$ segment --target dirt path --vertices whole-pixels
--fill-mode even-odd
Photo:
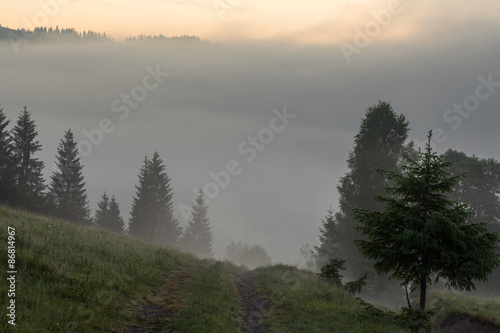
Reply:
[[[240,281],[238,289],[240,296],[240,300],[243,311],[242,320],[243,318],[243,332],[250,333],[264,333],[269,332],[270,326],[265,322],[269,315],[271,308],[271,301],[260,298],[257,292],[255,291],[253,278],[250,272],[246,270],[243,270],[240,276]]]
[[[440,325],[435,330],[435,332],[444,333],[467,333],[471,332],[492,333],[496,333],[500,332],[500,326],[494,323],[481,318],[476,317],[466,314],[456,314],[449,317]]]
[[[202,269],[207,269],[209,265],[197,263],[188,267],[175,272],[169,277],[165,285],[157,292],[152,291],[152,302],[141,306],[136,313],[138,323],[122,331],[122,333],[164,332],[172,332],[169,328],[172,319],[174,315],[182,307],[182,298],[184,294],[186,284],[195,271]]]

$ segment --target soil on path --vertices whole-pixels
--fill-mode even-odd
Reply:
[[[242,319],[243,321],[243,332],[250,333],[266,333],[270,331],[270,325],[266,322],[269,316],[272,305],[270,301],[261,298],[254,288],[254,282],[251,273],[247,270],[243,270],[240,276],[240,281],[238,289],[239,292],[241,305],[243,309]]]
[[[473,332],[490,333],[496,333],[500,332],[500,325],[494,323],[486,320],[482,318],[477,317],[466,314],[456,314],[450,316],[441,323],[435,330],[435,332],[444,333],[469,333]]]
[[[169,277],[165,285],[158,292],[152,291],[152,296],[151,303],[144,304],[136,311],[137,323],[122,331],[122,333],[164,332],[171,332],[170,324],[174,316],[180,309],[182,305],[182,298],[184,294],[186,284],[195,271],[202,269],[207,269],[209,265],[197,263],[175,272]]]

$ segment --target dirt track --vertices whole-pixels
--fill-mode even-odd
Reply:
[[[249,271],[245,270],[240,274],[239,292],[241,305],[243,309],[242,320],[243,318],[243,332],[250,333],[264,333],[269,332],[270,326],[266,323],[271,307],[271,301],[260,298],[254,287],[253,277]]]
[[[180,308],[184,291],[184,287],[187,282],[195,271],[199,269],[206,269],[207,266],[195,264],[186,268],[173,273],[169,278],[166,284],[162,287],[160,291],[153,293],[153,302],[145,304],[138,309],[136,315],[138,319],[138,323],[122,331],[122,333],[134,333],[157,332],[171,332],[169,321]]]
[[[464,314],[456,314],[449,317],[435,329],[435,332],[442,333],[469,333],[473,332],[490,333],[496,333],[500,332],[500,325],[498,325],[480,318],[474,317],[470,315]]]

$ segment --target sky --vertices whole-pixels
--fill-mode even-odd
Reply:
[[[457,6],[456,1],[332,1],[301,2],[227,1],[221,15],[210,1],[59,1],[59,10],[46,11],[47,25],[110,33],[118,42],[126,36],[142,34],[197,35],[210,43],[178,44],[40,44],[28,40],[16,49],[8,42],[0,44],[0,105],[13,123],[23,105],[32,111],[43,147],[40,157],[45,163],[46,178],[50,177],[58,143],[67,129],[72,128],[81,150],[88,152],[82,158],[91,210],[95,210],[97,201],[102,193],[115,194],[127,220],[143,158],[159,151],[172,180],[175,214],[184,226],[181,206],[190,206],[196,187],[213,190],[209,205],[209,215],[214,234],[216,256],[221,258],[231,240],[263,245],[275,262],[296,263],[299,259],[299,247],[306,243],[317,245],[319,228],[328,208],[338,209],[336,186],[340,177],[347,171],[346,160],[366,109],[380,100],[389,101],[397,113],[405,114],[410,123],[410,139],[422,142],[430,128],[439,132],[436,148],[440,153],[450,148],[482,157],[500,159],[498,128],[500,121],[500,2],[481,0]],[[45,1],[0,1],[0,24],[11,28],[28,27],[35,17],[41,17]],[[258,145],[252,146],[252,137],[260,140]],[[132,99],[128,104],[122,97],[129,95]]]
[[[452,0],[338,0],[334,1],[322,0],[305,1],[301,0],[284,1],[244,0],[46,0],[5,0],[0,2],[0,20],[4,26],[15,28],[31,28],[35,26],[73,27],[79,30],[91,30],[105,32],[119,40],[131,35],[150,34],[180,35],[184,34],[195,35],[214,41],[268,40],[292,42],[304,44],[330,44],[351,39],[354,29],[362,27],[373,19],[376,14],[389,10],[391,24],[380,38],[388,40],[424,37],[423,33],[435,28],[446,29],[450,24],[473,19],[480,21],[500,19],[500,2],[493,0],[486,0],[458,3]]]

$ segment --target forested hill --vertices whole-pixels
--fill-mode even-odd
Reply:
[[[79,42],[98,41],[102,41],[113,42],[114,40],[111,36],[104,33],[92,31],[91,30],[80,32],[73,28],[45,27],[38,27],[33,30],[20,29],[14,30],[0,25],[0,41],[23,42],[31,41],[44,42],[60,42],[75,41]],[[146,35],[130,36],[126,38],[126,42],[147,41],[171,41],[194,42],[208,42],[199,37],[190,35],[173,36],[169,37],[165,35],[162,34],[158,35]]]
[[[31,40],[42,41],[114,41],[111,37],[105,33],[94,32],[90,30],[88,31],[79,32],[72,28],[65,28],[61,29],[58,27],[54,28],[38,27],[33,30],[19,29],[16,30],[0,26],[0,40],[19,41]]]
[[[9,33],[13,33],[17,34],[21,32],[22,31],[18,31],[11,29],[0,26],[0,39],[8,39],[9,35]]]

